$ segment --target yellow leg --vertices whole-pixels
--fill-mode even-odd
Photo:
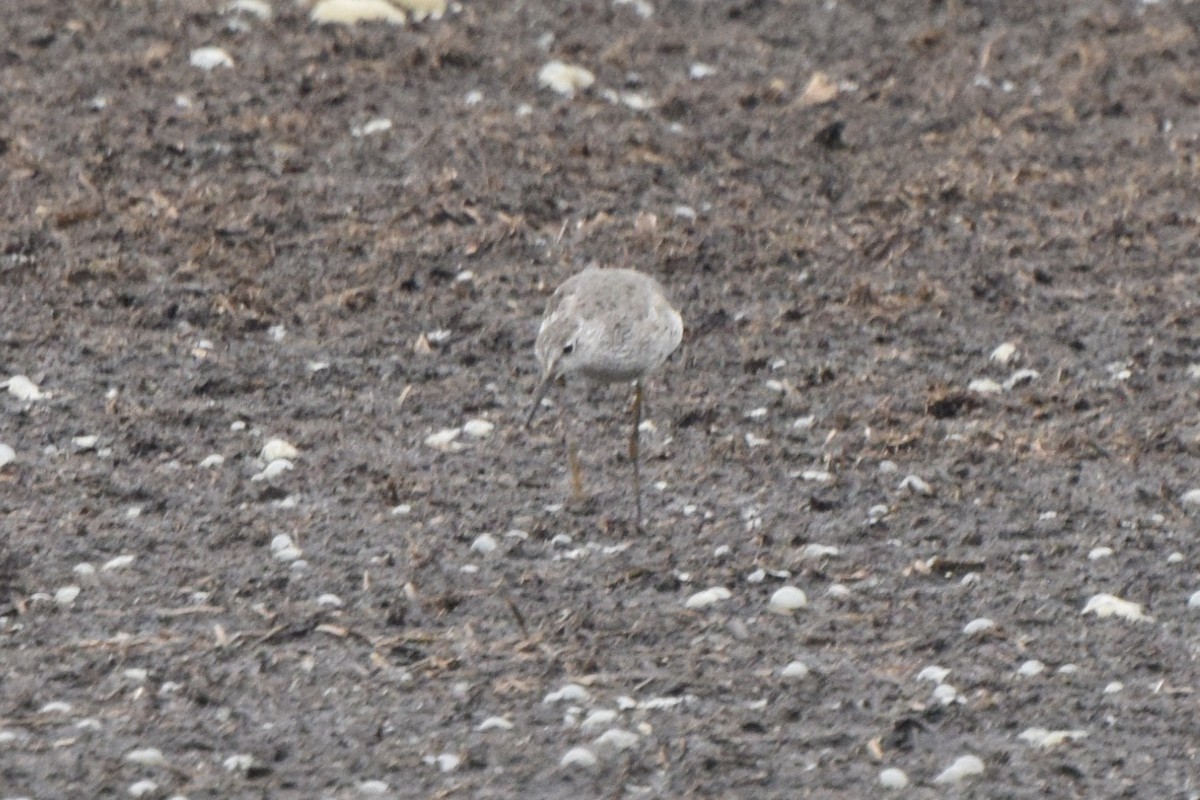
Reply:
[[[568,430],[565,432],[567,451],[568,464],[571,476],[571,484],[573,497],[577,501],[582,501],[584,497],[582,474],[579,457],[578,448],[574,439]]]
[[[639,532],[642,527],[641,483],[640,478],[639,453],[639,441],[643,394],[642,382],[638,379],[635,383],[635,391],[632,408],[633,424],[629,442],[629,455],[633,465],[633,471],[635,502],[635,527]]]

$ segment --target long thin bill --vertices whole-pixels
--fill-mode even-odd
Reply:
[[[524,428],[529,428],[540,405],[553,380],[553,372],[548,370],[541,380],[537,388],[530,408],[524,424]]]

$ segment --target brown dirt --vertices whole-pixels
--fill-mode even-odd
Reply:
[[[0,439],[18,452],[0,477],[0,797],[126,797],[135,781],[154,779],[157,797],[357,798],[362,781],[385,780],[393,797],[865,797],[885,765],[907,771],[911,796],[1196,798],[1200,631],[1187,597],[1200,586],[1195,524],[1181,498],[1197,477],[1197,198],[1200,80],[1196,5],[1181,2],[915,3],[660,0],[647,20],[628,4],[464,1],[462,13],[408,27],[316,28],[303,8],[281,0],[270,23],[221,13],[218,1],[56,3],[18,2],[0,24],[0,377],[28,373],[53,397],[32,403],[0,398]],[[590,262],[635,266],[663,279],[686,317],[685,345],[650,384],[647,480],[647,531],[632,532],[620,389],[555,392],[583,446],[592,501],[567,509],[560,422],[545,412],[529,436],[517,424],[536,377],[531,344],[542,305],[556,283]],[[577,717],[626,697],[682,699],[672,708],[623,710],[611,725],[584,730],[544,696],[571,681],[589,688]],[[610,727],[639,732],[638,745],[589,769],[560,769],[560,756]],[[593,69],[597,85],[569,101],[537,86],[537,70],[553,56]],[[479,417],[496,422],[494,435],[447,454],[423,445],[428,434]],[[300,447],[295,471],[254,482],[260,446],[276,435]],[[1144,604],[1152,622],[1081,616],[1086,599],[1103,591]],[[932,779],[960,754],[978,754],[987,773],[951,790]],[[810,609],[789,618],[765,612],[767,598],[786,581],[808,592]],[[1027,727],[1086,730],[1087,738],[1039,751],[1017,737]],[[942,706],[915,674],[940,663],[965,702]],[[968,393],[972,379],[1004,380],[1020,367],[1039,374],[999,395]],[[188,65],[190,51],[223,46],[237,63],[208,73]],[[285,532],[304,550],[305,570],[272,559],[269,542]],[[803,92],[817,70],[841,87],[837,98],[815,105]],[[719,584],[733,597],[704,611],[685,610],[688,595]],[[644,93],[656,106],[640,112],[605,98],[605,91]],[[988,355],[1005,340],[1019,346],[1020,363],[999,367]],[[168,766],[130,764],[128,751],[154,746]],[[127,569],[75,574],[125,553],[137,556]],[[356,138],[351,128],[389,117],[392,130]],[[72,583],[83,590],[70,608],[46,597]],[[909,473],[929,481],[932,497],[898,488]],[[778,672],[797,658],[813,673],[796,682]],[[470,550],[484,532],[500,541],[490,557]],[[839,548],[838,556],[805,560],[811,542]],[[978,616],[998,623],[983,636],[961,633]],[[428,761],[447,752],[463,759],[451,773]],[[512,730],[476,730],[489,716],[507,717]],[[1016,674],[1029,658],[1048,666],[1035,678]],[[718,68],[702,81],[687,77],[695,61]],[[254,757],[249,771],[224,767],[237,753]],[[78,450],[72,438],[92,434],[99,450]]]

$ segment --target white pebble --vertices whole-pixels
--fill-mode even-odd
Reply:
[[[780,676],[787,679],[802,679],[808,676],[810,672],[809,668],[802,661],[793,661],[780,670]]]
[[[225,459],[223,455],[213,453],[209,455],[202,460],[198,465],[202,468],[209,468],[218,467],[224,464]]]
[[[229,772],[246,772],[255,764],[252,754],[234,754],[224,760],[223,765],[224,769]]]
[[[761,437],[751,432],[747,432],[744,437],[746,443],[748,447],[753,448],[764,446],[770,443],[769,438]]]
[[[685,607],[691,609],[703,608],[732,597],[732,593],[727,589],[723,587],[711,587],[694,594],[687,599],[685,603]]]
[[[963,629],[963,633],[967,635],[974,635],[991,629],[995,627],[994,621],[988,618],[978,618],[969,622]]]
[[[125,554],[113,558],[106,562],[101,568],[102,571],[111,571],[125,568],[134,562],[136,556],[129,554]]]
[[[158,784],[151,780],[145,779],[131,784],[128,790],[129,794],[133,797],[138,798],[154,793],[158,790]]]
[[[546,695],[543,700],[543,703],[554,703],[563,701],[576,702],[582,702],[588,700],[590,695],[587,689],[577,684],[571,683],[565,685],[559,689]]]
[[[15,732],[7,730],[0,730],[0,745],[8,744],[17,740],[18,736]]]
[[[899,790],[907,787],[909,782],[907,775],[903,770],[896,768],[886,768],[879,773],[879,781],[880,785],[887,789]]]
[[[192,51],[189,60],[191,66],[205,70],[212,70],[219,67],[234,67],[234,62],[230,55],[223,49],[216,47],[202,47]]]
[[[233,432],[239,432],[245,430],[247,427],[247,423],[242,420],[234,420],[230,425],[230,430]]]
[[[16,455],[15,450],[10,446],[0,442],[0,469],[15,461]]]
[[[1033,677],[1042,673],[1046,668],[1044,663],[1035,659],[1030,659],[1022,663],[1017,670],[1018,674],[1024,677]]]
[[[922,669],[917,676],[917,681],[930,681],[935,683],[939,683],[943,682],[950,672],[950,670],[936,665],[931,665]]]
[[[321,607],[332,608],[339,608],[343,606],[343,602],[341,598],[335,594],[329,593],[322,594],[316,598],[316,604]]]
[[[387,118],[375,118],[365,123],[361,126],[355,126],[351,128],[351,135],[356,138],[360,138],[373,135],[391,130],[393,126],[393,122]]]
[[[514,723],[503,717],[497,716],[493,716],[484,720],[477,726],[476,730],[481,732],[491,730],[510,730],[514,728]]]
[[[572,97],[577,90],[587,89],[594,83],[595,77],[593,73],[582,67],[567,64],[559,60],[552,60],[542,67],[538,75],[538,82],[543,86],[568,97]]]
[[[732,552],[732,548],[728,545],[719,545],[714,549],[713,556],[715,558],[723,558],[730,555]]]
[[[436,762],[441,772],[448,773],[455,771],[461,765],[461,758],[455,754],[451,753],[442,753],[436,757]]]
[[[1011,342],[1005,342],[994,349],[990,355],[989,360],[1000,365],[1008,365],[1014,358],[1017,354],[1017,348],[1015,344]]]
[[[814,428],[816,420],[814,414],[795,419],[792,424],[792,428],[796,430],[809,430]]]
[[[385,21],[391,24],[402,26],[407,22],[404,12],[385,0],[321,0],[313,9],[310,15],[311,20],[319,24],[334,24],[351,25],[361,21]]]
[[[495,551],[498,546],[497,540],[491,535],[486,533],[477,537],[473,542],[470,549],[481,554],[486,555]]]
[[[77,576],[86,576],[93,575],[96,571],[95,567],[91,564],[86,562],[82,562],[74,566],[72,570]]]
[[[584,747],[576,747],[567,751],[560,760],[560,765],[564,767],[578,767],[589,768],[595,766],[597,762],[597,758],[593,752],[589,749]]]
[[[1183,494],[1180,499],[1181,503],[1188,505],[1200,505],[1200,489],[1191,489]]]
[[[450,428],[441,430],[427,436],[424,442],[426,446],[445,452],[453,452],[462,449],[462,445],[455,441],[462,432],[462,428]]]
[[[792,586],[783,586],[775,591],[770,598],[768,605],[769,610],[783,614],[789,614],[799,609],[805,608],[808,603],[806,594],[799,588]]]
[[[580,724],[580,728],[589,728],[608,724],[616,720],[618,712],[611,709],[596,709],[590,713]]]
[[[79,586],[70,585],[58,589],[54,595],[54,600],[58,605],[66,607],[71,606],[79,595],[81,590]]]
[[[1036,380],[1041,375],[1038,371],[1030,369],[1022,369],[1015,372],[1004,382],[1003,387],[1006,390],[1011,390],[1017,386]]]
[[[1036,747],[1043,749],[1059,745],[1065,742],[1086,738],[1088,734],[1086,730],[1057,730],[1051,731],[1043,728],[1031,727],[1019,734],[1018,739]]]
[[[471,419],[462,426],[461,432],[472,438],[483,438],[489,436],[493,431],[495,427],[494,423],[484,419]]]
[[[1102,593],[1089,598],[1081,614],[1094,614],[1098,617],[1103,618],[1114,616],[1131,621],[1137,621],[1147,619],[1140,604],[1124,600],[1114,595]]]
[[[968,391],[979,394],[1001,394],[1004,388],[995,380],[989,378],[973,379],[968,385]]]
[[[764,419],[768,413],[768,409],[764,407],[758,407],[746,413],[746,419],[759,420]]]
[[[1190,609],[1200,609],[1200,590],[1196,590],[1188,599],[1187,606]]]
[[[672,212],[675,217],[689,222],[693,222],[697,219],[698,215],[695,209],[688,205],[680,204],[673,207]],[[779,382],[767,381],[768,384]],[[779,389],[775,391],[782,391],[782,384]]]
[[[847,598],[852,594],[852,590],[844,584],[838,583],[834,583],[829,586],[826,591],[826,595],[835,599],[843,599]]]
[[[688,72],[689,76],[692,80],[700,80],[715,74],[717,71],[716,67],[702,62],[697,62],[690,65]]]
[[[981,759],[973,755],[966,755],[960,757],[941,773],[934,778],[933,782],[939,784],[956,784],[969,777],[980,775],[984,773],[984,765]]]
[[[1061,666],[1056,670],[1057,673],[1062,674],[1069,675],[1077,673],[1079,670],[1079,666],[1073,663],[1069,663]]]
[[[1098,560],[1110,557],[1113,555],[1113,549],[1110,547],[1104,546],[1100,546],[1092,549],[1088,554],[1088,560]]]
[[[756,584],[764,582],[766,575],[766,570],[759,568],[749,574],[746,579],[748,582]]]
[[[1124,683],[1117,681],[1108,683],[1104,688],[1102,693],[1107,694],[1116,694],[1122,692],[1124,688]]]
[[[834,557],[838,556],[840,552],[839,548],[815,543],[810,543],[803,548],[801,552],[801,558],[805,560],[814,560]]]
[[[822,483],[828,483],[834,481],[834,476],[831,472],[824,470],[806,470],[801,473],[801,477],[804,481]]]
[[[124,757],[125,762],[126,761],[144,766],[160,766],[166,764],[166,760],[163,754],[158,748],[149,747],[129,751]]]
[[[958,691],[953,685],[945,683],[940,683],[934,687],[932,694],[932,698],[944,706],[949,705],[954,702],[965,702]]]
[[[1175,564],[1180,563],[1184,561],[1184,557],[1181,552],[1175,551],[1170,554],[1166,560],[1168,564]]]
[[[600,735],[593,743],[597,749],[609,749],[617,752],[631,749],[636,746],[640,738],[636,733],[623,729],[613,728]]]
[[[94,450],[100,438],[95,435],[85,435],[72,438],[72,442],[76,449],[80,451]]]
[[[34,401],[43,399],[51,396],[47,393],[43,393],[36,384],[24,375],[15,375],[6,381],[8,393],[20,400],[25,401]]]
[[[266,443],[262,448],[260,454],[261,459],[265,462],[270,462],[280,459],[294,459],[299,456],[299,452],[297,448],[286,440],[278,438],[273,438]]]
[[[127,679],[136,683],[140,683],[145,682],[149,674],[147,669],[143,668],[128,668],[123,671],[123,676]]]
[[[72,709],[71,704],[64,701],[52,701],[44,705],[39,711],[44,714],[53,713],[57,713],[68,714]]]
[[[901,490],[908,490],[915,493],[927,496],[932,495],[933,489],[929,483],[917,475],[910,474],[901,481],[898,488]]]
[[[389,791],[389,786],[386,782],[379,780],[370,780],[359,783],[358,788],[358,793],[369,796],[377,796],[385,794]]]
[[[286,472],[294,469],[294,464],[291,460],[284,458],[279,458],[269,462],[261,472],[257,473],[251,477],[251,482],[257,482],[267,480],[271,480]]]

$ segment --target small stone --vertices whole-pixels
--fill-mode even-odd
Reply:
[[[929,496],[933,494],[933,490],[930,484],[923,479],[916,475],[910,474],[901,481],[898,488],[901,490],[907,490],[914,493]]]
[[[640,738],[635,732],[614,728],[607,731],[597,738],[593,743],[596,748],[611,750],[617,752],[631,749],[636,746]]]
[[[128,790],[129,794],[133,797],[138,798],[157,792],[159,786],[153,780],[145,779],[131,784]]]
[[[224,769],[228,772],[240,772],[245,773],[254,765],[255,761],[252,755],[248,754],[234,754],[224,760],[223,765]]]
[[[714,604],[720,601],[731,598],[732,594],[729,590],[722,587],[712,587],[691,595],[685,602],[685,607],[691,609],[703,608]]]
[[[879,777],[880,785],[887,789],[898,790],[908,787],[909,780],[906,774],[903,770],[896,768],[886,768],[880,772]]]
[[[449,429],[444,429],[429,435],[424,441],[426,446],[445,452],[455,452],[462,449],[462,445],[456,441],[462,432],[462,428],[453,428]]]
[[[780,670],[780,676],[787,679],[802,679],[808,676],[810,672],[809,668],[802,661],[793,661]]]
[[[538,74],[538,81],[541,85],[567,97],[573,97],[576,91],[586,89],[593,85],[595,78],[594,74],[585,68],[568,64],[558,60],[552,60],[543,66]]]
[[[1086,730],[1059,730],[1051,731],[1043,728],[1031,727],[1019,734],[1018,739],[1038,748],[1045,749],[1070,741],[1086,738],[1088,734]]]
[[[968,385],[968,391],[978,394],[999,394],[1003,392],[1003,388],[1000,383],[990,378],[974,379]]]
[[[494,423],[484,419],[472,419],[465,423],[462,428],[462,433],[472,438],[484,438],[490,435],[493,431],[495,427]]]
[[[825,558],[830,558],[838,556],[840,552],[839,548],[815,543],[810,543],[803,548],[801,552],[801,558],[804,560],[817,560]]]
[[[217,454],[210,454],[199,463],[200,468],[211,468],[218,467],[224,464],[225,459],[223,455]]]
[[[386,794],[389,790],[389,786],[386,782],[379,780],[369,780],[358,783],[358,792],[363,795],[372,796],[378,796]]]
[[[320,0],[311,12],[310,19],[317,24],[333,24],[352,25],[359,22],[383,21],[402,27],[407,21],[404,12],[385,0]]]
[[[989,630],[995,627],[995,622],[988,618],[977,618],[964,626],[963,633],[967,635],[975,635]]]
[[[47,393],[43,393],[36,384],[25,375],[14,375],[5,382],[9,394],[18,399],[24,401],[34,401],[44,399],[51,396]]]
[[[1180,499],[1181,503],[1188,505],[1200,505],[1200,489],[1191,489],[1183,494]]]
[[[1016,356],[1018,351],[1016,345],[1011,342],[1005,342],[995,348],[990,355],[989,360],[1003,366],[1008,365]]]
[[[1196,590],[1189,598],[1187,604],[1187,608],[1195,610],[1200,608],[1200,590]]]
[[[299,451],[295,446],[285,440],[278,438],[273,438],[264,444],[260,453],[261,460],[268,463],[279,459],[296,459],[299,455]]]
[[[134,555],[127,554],[115,557],[106,562],[101,568],[102,571],[112,571],[122,569],[132,564],[135,559]]]
[[[1031,659],[1022,663],[1017,670],[1018,674],[1024,677],[1033,677],[1042,673],[1046,668],[1044,663],[1035,659]]]
[[[461,758],[455,754],[451,753],[441,753],[436,758],[436,762],[441,772],[446,773],[454,772],[461,765]]]
[[[917,681],[930,681],[935,683],[939,683],[943,682],[950,672],[950,670],[936,665],[931,665],[922,669],[917,676]]]
[[[609,724],[617,719],[618,713],[610,709],[596,709],[589,713],[589,715],[580,723],[580,727],[586,729],[592,727]]]
[[[498,541],[491,535],[486,533],[477,537],[473,542],[470,549],[481,554],[486,555],[493,553],[498,548]]]
[[[1124,683],[1117,681],[1108,683],[1104,688],[1102,693],[1107,694],[1116,694],[1122,692],[1124,688]]]
[[[955,760],[949,767],[932,780],[937,784],[956,784],[967,778],[984,774],[984,765],[981,759],[973,755],[964,755]]]
[[[294,469],[294,463],[290,460],[286,458],[279,458],[269,462],[261,472],[257,473],[251,477],[251,482],[257,482],[271,480],[281,475],[286,472]]]
[[[1088,560],[1098,560],[1110,557],[1113,555],[1113,551],[1111,547],[1104,546],[1100,546],[1092,549],[1088,554]]]
[[[587,689],[580,685],[571,683],[565,685],[559,689],[546,695],[543,700],[543,703],[554,703],[563,701],[576,702],[582,702],[588,700],[590,695]]]
[[[769,601],[768,606],[769,610],[782,614],[790,614],[797,610],[805,608],[808,602],[806,594],[799,588],[792,586],[783,586],[774,592]]]
[[[576,767],[589,768],[595,766],[597,762],[597,758],[593,752],[589,749],[584,747],[576,747],[567,751],[560,760],[560,765],[564,767]]]
[[[59,588],[54,595],[54,599],[57,604],[64,607],[68,607],[72,605],[79,595],[81,590],[79,586],[72,585]]]
[[[1114,595],[1102,593],[1089,598],[1081,614],[1093,614],[1101,618],[1116,616],[1131,621],[1148,620],[1140,604],[1124,600]]]
[[[475,729],[481,732],[491,730],[510,730],[514,728],[514,723],[504,717],[496,716],[492,716],[482,721]]]
[[[160,766],[166,764],[166,760],[162,753],[158,748],[149,747],[129,751],[124,757],[125,761],[143,766]]]
[[[230,55],[223,49],[216,47],[202,47],[192,51],[189,58],[189,63],[194,67],[208,71],[221,67],[233,68],[234,62]]]
[[[343,602],[341,598],[335,594],[327,593],[317,597],[316,604],[321,607],[328,608],[339,608],[343,606]]]
[[[2,469],[9,464],[14,462],[16,458],[15,450],[10,446],[0,442],[0,469]]]

